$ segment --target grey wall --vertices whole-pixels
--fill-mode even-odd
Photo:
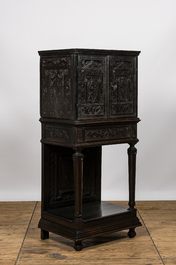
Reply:
[[[163,199],[176,199],[176,149],[175,145],[176,121],[176,18],[175,14],[176,6],[176,0],[124,0],[91,0],[87,1],[81,0],[0,0],[0,7],[0,89],[0,200],[40,200],[40,125],[38,121],[39,117],[39,63],[38,50],[72,48],[91,48],[108,49],[141,50],[142,52],[139,58],[139,116],[142,120],[139,124],[138,136],[140,141],[137,145],[138,150],[137,163],[137,184],[136,199],[140,200]],[[103,176],[102,187],[103,199],[110,200],[128,200],[127,171],[127,144],[119,146],[107,146],[103,148]]]

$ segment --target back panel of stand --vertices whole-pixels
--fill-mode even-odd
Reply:
[[[48,169],[44,171],[44,180],[45,185],[44,192],[44,209],[42,210],[57,208],[67,206],[74,205],[74,185],[73,166],[73,162],[72,157],[74,150],[70,148],[49,145],[45,145],[45,148],[47,148],[44,158],[46,160],[46,164],[48,164]],[[83,149],[84,158],[83,177],[83,203],[86,202],[101,200],[101,147],[94,147],[92,148],[87,148]]]

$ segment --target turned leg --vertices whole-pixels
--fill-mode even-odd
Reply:
[[[136,163],[136,158],[137,150],[134,146],[134,144],[130,144],[130,146],[128,150],[128,157],[129,173],[129,204],[129,210],[133,210],[135,205],[135,185]]]
[[[49,232],[45,230],[41,229],[41,239],[44,240],[49,238]]]
[[[79,224],[82,223],[82,201],[83,183],[83,155],[80,150],[76,150],[74,154],[73,155],[73,159],[74,177],[74,193],[75,207],[74,218],[78,228],[79,226]],[[75,240],[74,249],[77,251],[79,251],[83,249],[82,240],[77,240],[76,242]]]
[[[76,241],[74,247],[75,250],[77,251],[81,251],[83,249],[83,245],[82,245],[81,241]]]
[[[128,150],[128,156],[129,174],[129,206],[129,210],[133,210],[135,205],[135,187],[136,169],[136,158],[137,150],[134,146],[134,144],[130,144],[130,146]],[[131,238],[135,237],[136,234],[135,229],[136,228],[131,228],[130,230],[129,228],[128,236]]]
[[[136,235],[135,229],[134,228],[130,228],[132,229],[129,229],[128,236],[131,238],[135,237]]]

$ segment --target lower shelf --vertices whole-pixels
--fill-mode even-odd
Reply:
[[[93,221],[99,219],[106,218],[112,216],[114,216],[129,212],[127,207],[125,207],[117,205],[111,203],[103,202],[101,201],[100,203],[99,201],[97,202],[86,203],[82,205],[82,218],[84,222]],[[53,216],[61,218],[67,221],[73,221],[74,219],[74,206],[70,206],[66,207],[53,209],[51,209],[44,212]]]
[[[136,209],[130,210],[126,207],[115,205],[111,203],[103,202],[92,202],[83,204],[83,212],[82,219],[78,221],[74,219],[74,206],[65,207],[57,209],[51,209],[43,212],[42,217],[39,223],[39,228],[51,232],[64,236],[71,239],[75,241],[83,240],[92,237],[106,234],[126,229],[131,229],[142,225],[136,215]]]

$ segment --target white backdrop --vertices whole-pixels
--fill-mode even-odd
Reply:
[[[176,19],[175,11],[176,7],[175,0],[92,0],[12,0],[0,0],[0,126],[0,201],[19,200],[40,200],[40,142],[39,103],[39,59],[37,50],[73,48],[86,48],[130,50],[142,50],[139,59],[139,116],[142,120],[138,125],[138,136],[140,140],[138,144],[136,196],[137,200],[171,200],[176,199],[176,145],[175,141],[176,127]],[[108,200],[128,200],[127,173],[127,145],[103,146],[103,167],[102,198]]]

